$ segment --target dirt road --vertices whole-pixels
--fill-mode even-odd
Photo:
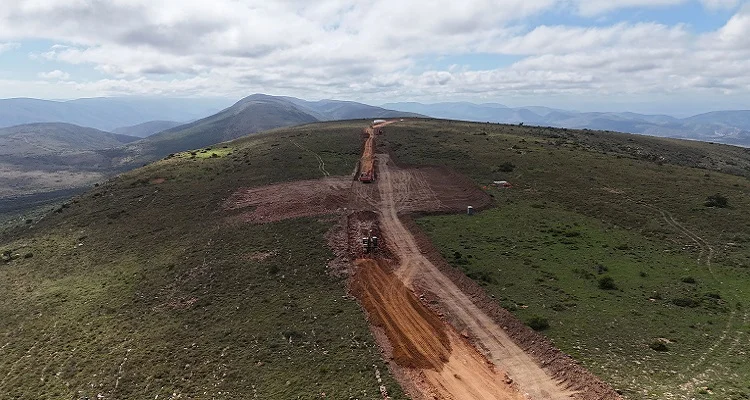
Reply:
[[[536,400],[569,399],[574,393],[568,390],[543,369],[528,355],[510,339],[503,329],[473,303],[456,285],[428,260],[422,255],[415,239],[398,217],[398,211],[402,206],[403,199],[408,198],[409,184],[394,179],[393,168],[387,155],[378,154],[379,178],[377,182],[380,196],[380,203],[378,209],[381,232],[389,248],[399,259],[399,265],[395,273],[406,286],[412,289],[418,286],[436,296],[449,313],[452,319],[460,322],[460,329],[466,329],[475,340],[484,354],[496,367],[505,371],[527,397]]]
[[[337,257],[330,265],[332,273],[350,276],[350,287],[367,313],[375,334],[385,354],[389,355],[397,378],[416,400],[479,399],[512,400],[557,400],[574,398],[583,400],[620,399],[614,390],[584,369],[491,300],[475,283],[443,263],[439,253],[423,236],[415,237],[399,216],[417,212],[462,212],[468,204],[480,209],[492,204],[491,198],[466,177],[442,167],[397,168],[385,154],[375,154],[377,175],[374,183],[362,183],[354,176],[334,177],[240,189],[226,200],[224,207],[231,214],[230,219],[254,223],[262,223],[316,215],[339,215],[343,220],[341,233],[331,234],[329,242]],[[365,254],[360,240],[367,234],[378,236],[385,245],[374,254]]]
[[[390,266],[383,260],[362,259],[357,261],[357,272],[353,278],[352,289],[368,313],[371,323],[383,329],[392,347],[394,362],[403,367],[418,371],[422,378],[422,382],[415,382],[425,398],[466,400],[523,400],[520,392],[475,349],[450,326],[444,323],[437,315],[418,300],[413,293],[390,270]]]

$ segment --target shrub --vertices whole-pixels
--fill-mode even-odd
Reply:
[[[649,346],[652,350],[660,352],[666,352],[669,350],[667,345],[664,341],[660,340],[656,340],[649,344]]]
[[[473,271],[467,274],[470,278],[486,283],[494,283],[496,282],[492,275],[486,271]]]
[[[722,195],[717,193],[717,194],[709,196],[704,204],[707,207],[711,207],[724,208],[728,207],[728,199]]]
[[[695,299],[689,298],[685,297],[687,298],[676,298],[672,300],[672,303],[677,306],[682,307],[694,308],[698,307],[699,303]]]
[[[697,283],[696,282],[696,280],[691,276],[686,276],[688,277],[684,277],[680,280],[684,283],[693,284]]]
[[[527,325],[531,328],[536,331],[540,331],[548,329],[550,327],[548,319],[545,318],[540,316],[533,316],[527,321]]]
[[[603,276],[605,277],[601,277],[598,281],[598,286],[600,289],[607,290],[613,290],[617,289],[617,287],[613,278],[609,276]]]
[[[495,168],[495,172],[504,172],[508,173],[513,172],[516,166],[513,164],[509,162],[505,162]]]

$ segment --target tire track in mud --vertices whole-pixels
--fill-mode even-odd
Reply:
[[[365,184],[356,180],[359,171],[348,177],[331,177],[251,188],[239,188],[224,203],[228,220],[261,223],[314,215],[339,214],[342,218],[342,232],[329,235],[329,244],[338,257],[329,264],[333,273],[349,274],[350,289],[357,294],[370,320],[373,333],[386,356],[394,356],[389,364],[399,381],[415,400],[465,399],[518,400],[560,400],[574,398],[584,400],[620,399],[613,389],[578,365],[544,338],[527,327],[488,298],[486,293],[460,281],[467,277],[456,271],[438,269],[440,258],[434,264],[423,253],[416,236],[400,218],[400,213],[425,212],[462,212],[469,203],[479,208],[492,205],[491,198],[466,177],[443,167],[395,168],[386,154],[376,154],[380,173],[375,183]],[[387,245],[377,250],[378,260],[355,261],[364,257],[360,238],[371,230]],[[417,297],[417,293],[430,297],[429,307]],[[395,353],[391,342],[404,349]]]
[[[371,323],[383,329],[392,347],[393,361],[401,367],[419,371],[424,381],[416,383],[426,397],[440,399],[452,399],[523,400],[521,394],[477,351],[450,326],[418,300],[414,294],[394,275],[384,260],[362,259],[356,261],[357,269],[351,286],[353,292],[367,312]]]
[[[717,372],[712,367],[721,366],[721,362],[710,361],[722,355],[731,354],[740,346],[745,333],[742,328],[748,325],[750,313],[743,308],[732,307],[726,324],[719,337],[699,356],[697,360],[689,364],[679,375],[687,380],[678,387],[685,392],[691,392],[699,385],[707,381],[709,374]],[[670,212],[641,201],[636,201],[637,204],[659,213],[666,224],[695,243],[700,249],[697,259],[698,263],[706,266],[712,278],[720,287],[724,284],[715,274],[712,262],[716,250],[706,240],[677,221]],[[738,310],[742,313],[742,320],[734,324]],[[727,339],[732,340],[723,351],[724,343]],[[736,295],[732,295],[734,300],[738,300]],[[706,368],[700,368],[707,364]]]
[[[445,275],[422,255],[417,242],[398,217],[399,201],[405,199],[404,192],[408,192],[411,185],[410,180],[394,179],[388,155],[378,154],[379,173],[378,188],[380,193],[381,203],[378,209],[380,226],[388,242],[388,247],[399,260],[399,266],[394,273],[413,291],[416,282],[438,298],[452,317],[460,322],[475,340],[487,358],[497,367],[505,371],[516,384],[522,393],[532,399],[570,399],[575,393],[544,370],[509,337],[505,331],[480,309]]]
[[[310,153],[317,159],[318,163],[318,168],[322,173],[324,177],[326,177],[330,176],[330,174],[325,168],[325,163],[321,157],[316,153],[304,147],[294,140],[290,138],[290,140],[295,146],[304,151],[306,151]]]

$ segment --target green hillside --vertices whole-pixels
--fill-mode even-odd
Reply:
[[[389,377],[357,304],[346,298],[343,280],[327,275],[326,262],[331,256],[323,237],[334,221],[309,219],[265,225],[228,224],[220,203],[236,188],[257,186],[279,181],[317,177],[315,156],[294,146],[290,138],[327,158],[330,173],[348,174],[359,150],[358,124],[332,126],[322,137],[317,129],[300,129],[262,135],[232,143],[222,157],[175,157],[126,174],[78,198],[39,221],[3,235],[0,248],[14,259],[0,263],[0,391],[14,398],[95,398],[99,393],[111,398],[168,398],[174,394],[189,398],[311,398],[326,393],[329,398],[380,398],[375,368],[381,371],[392,397],[401,398],[399,388]]]
[[[116,134],[70,124],[60,123],[37,123],[4,128],[0,128],[0,155],[7,156],[39,156],[91,150],[100,150],[118,147],[140,139],[136,137],[120,134]]]
[[[417,220],[449,262],[475,279],[506,308],[525,321],[544,319],[551,326],[543,332],[561,348],[632,399],[692,398],[747,398],[750,394],[750,367],[745,356],[750,349],[747,334],[750,330],[750,210],[747,149],[621,134],[436,121],[427,123],[395,125],[388,130],[387,146],[401,163],[447,165],[470,176],[496,198],[497,207],[470,218],[463,216],[433,216]],[[728,208],[706,207],[707,198],[719,194],[728,199]],[[493,180],[508,180],[514,186],[508,190],[492,187]],[[721,173],[716,170],[730,171],[744,176]]]
[[[193,152],[184,152],[119,176],[40,218],[4,231],[0,237],[0,322],[0,392],[11,398],[151,398],[294,398],[381,399],[376,369],[392,399],[405,398],[383,362],[358,305],[346,295],[345,279],[330,275],[325,264],[333,257],[324,237],[335,222],[332,218],[308,218],[258,225],[236,222],[222,204],[236,189],[321,177],[317,153],[331,175],[351,175],[361,149],[361,131],[367,121],[317,124],[276,130]],[[472,216],[430,216],[416,220],[443,253],[445,259],[481,283],[490,295],[525,321],[546,319],[550,326],[545,332],[556,344],[631,399],[682,398],[748,398],[750,367],[743,356],[748,350],[750,220],[747,177],[720,172],[746,173],[750,158],[744,149],[608,133],[426,120],[409,120],[388,126],[377,151],[389,151],[397,163],[443,165],[467,175],[494,196],[497,207]],[[728,199],[728,208],[705,207],[706,198],[719,193]],[[502,190],[490,186],[493,180],[509,180],[514,187]]]

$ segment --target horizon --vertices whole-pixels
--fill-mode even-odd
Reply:
[[[312,100],[328,98],[374,104],[410,101],[425,103],[464,101],[475,103],[499,103],[514,107],[533,105],[564,109],[686,116],[721,110],[750,109],[750,41],[750,2],[746,0],[677,0],[609,2],[598,0],[529,0],[483,1],[397,4],[392,0],[380,0],[363,4],[350,0],[329,0],[314,4],[218,0],[210,4],[177,0],[80,3],[52,0],[43,3],[21,1],[6,5],[0,13],[0,96],[51,99],[134,96],[156,96],[202,98],[242,98],[244,93],[277,93]]]
[[[486,105],[499,105],[513,109],[520,109],[534,107],[542,107],[564,111],[580,113],[630,113],[653,116],[662,115],[681,119],[714,112],[729,111],[750,111],[750,107],[729,109],[717,108],[694,112],[671,113],[641,112],[626,108],[618,108],[608,109],[604,106],[593,109],[585,109],[567,108],[563,106],[552,106],[541,104],[528,104],[516,105],[502,101],[482,102],[474,102],[466,100],[423,102],[410,100],[378,102],[370,102],[336,98],[297,98],[306,101],[321,101],[325,100],[344,101],[353,101],[363,104],[387,109],[389,104],[406,103],[411,103],[425,105],[434,105],[452,103],[461,103],[479,106]],[[99,96],[59,99],[51,98],[17,97],[0,98],[0,101],[11,100],[38,100],[64,103],[78,100],[99,99],[123,99],[146,100],[202,100],[226,103],[225,108],[247,97],[255,95],[264,95],[276,97],[296,97],[280,94],[272,94],[257,92],[234,99],[227,97],[189,97],[134,95],[106,96]]]

